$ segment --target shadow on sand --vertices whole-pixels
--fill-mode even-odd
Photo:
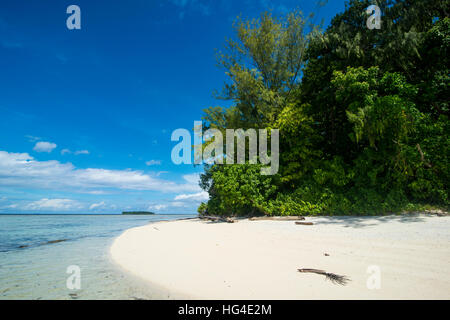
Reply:
[[[317,225],[326,224],[339,224],[345,227],[358,228],[362,228],[374,226],[379,225],[384,223],[397,222],[403,223],[418,222],[425,222],[425,215],[421,214],[402,214],[400,215],[372,216],[323,216],[319,218],[320,220],[313,222]]]

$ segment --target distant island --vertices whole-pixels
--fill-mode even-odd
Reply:
[[[123,215],[152,215],[156,213],[145,211],[131,211],[129,212],[122,212]]]

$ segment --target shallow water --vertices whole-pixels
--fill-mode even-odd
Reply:
[[[115,215],[0,215],[0,299],[150,299],[154,297],[149,287],[139,281],[128,276],[110,261],[109,252],[109,247],[116,236],[120,235],[124,230],[149,223],[164,220],[169,220],[190,217],[185,215],[159,215],[137,216]],[[71,274],[66,273],[67,268],[72,265],[79,266],[81,270],[81,289],[68,289],[66,283]],[[56,240],[65,240],[57,243],[47,243]]]

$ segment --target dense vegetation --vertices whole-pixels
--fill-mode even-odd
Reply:
[[[218,97],[233,102],[229,108],[213,107],[205,110],[204,129],[257,128],[280,128],[280,170],[275,176],[262,176],[258,165],[217,165],[207,166],[201,178],[201,187],[209,193],[210,200],[199,207],[199,213],[224,215],[266,214],[271,215],[352,214],[376,214],[416,209],[428,205],[448,208],[449,156],[449,81],[450,33],[449,2],[438,0],[383,0],[377,2],[382,11],[382,28],[371,30],[366,27],[367,15],[364,10],[373,2],[352,0],[347,3],[345,12],[336,16],[325,31],[309,25],[300,12],[293,12],[283,17],[277,17],[265,12],[260,19],[249,21],[238,19],[236,23],[236,40],[227,40],[225,51],[217,53],[219,62],[230,79]]]

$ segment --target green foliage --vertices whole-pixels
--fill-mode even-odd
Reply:
[[[206,204],[202,202],[198,208],[197,210],[200,216],[201,215],[205,215],[207,212],[207,206],[208,208],[207,204]]]
[[[260,19],[245,21],[240,18],[237,19],[234,25],[236,31],[237,39],[228,39],[224,50],[217,53],[218,64],[223,67],[230,80],[225,86],[220,94],[216,93],[216,98],[233,101],[235,105],[225,110],[219,107],[206,109],[204,119],[210,127],[221,129],[226,128],[264,128],[271,125],[277,117],[279,112],[291,102],[295,97],[298,86],[301,70],[305,62],[305,53],[309,37],[305,33],[306,21],[299,12],[294,12],[280,18],[274,17],[268,13],[262,14]]]
[[[222,166],[214,165],[209,171],[211,184],[207,188],[210,195],[210,199],[206,210],[209,214],[220,215],[244,215],[265,213],[262,204],[277,192],[276,182],[277,176],[265,176],[260,174],[261,165],[241,164],[243,165],[226,165]],[[204,206],[201,210],[204,211]]]
[[[245,21],[239,18],[235,26],[238,40],[228,40],[225,53],[218,53],[219,64],[223,66],[230,80],[219,97],[233,102],[230,108],[215,107],[205,110],[206,127],[216,128],[222,131],[228,128],[280,128],[280,170],[277,176],[260,176],[258,165],[231,165],[206,167],[201,179],[201,187],[209,192],[210,200],[199,208],[199,212],[227,215],[265,214],[270,215],[365,214],[381,214],[434,206],[449,207],[448,183],[450,176],[448,161],[450,155],[449,90],[450,3],[443,1],[377,0],[382,12],[382,30],[369,30],[366,26],[366,9],[373,1],[349,0],[344,12],[336,16],[324,33],[315,28],[309,33],[305,32],[306,21],[297,11],[280,18],[264,13],[259,20]]]
[[[297,216],[314,215],[322,213],[323,209],[321,204],[314,204],[292,196],[287,194],[280,193],[276,200],[270,201],[265,209],[270,215],[289,216]]]
[[[321,140],[320,136],[314,132],[313,127],[312,119],[304,114],[302,107],[290,106],[286,106],[279,115],[274,127],[278,128],[282,133],[280,144],[280,150],[288,150],[288,152],[281,152],[280,157],[280,161],[284,164],[281,168],[281,181],[287,185],[295,185],[307,173],[308,169],[314,167],[316,161],[321,155],[321,151],[311,148],[314,144]]]

